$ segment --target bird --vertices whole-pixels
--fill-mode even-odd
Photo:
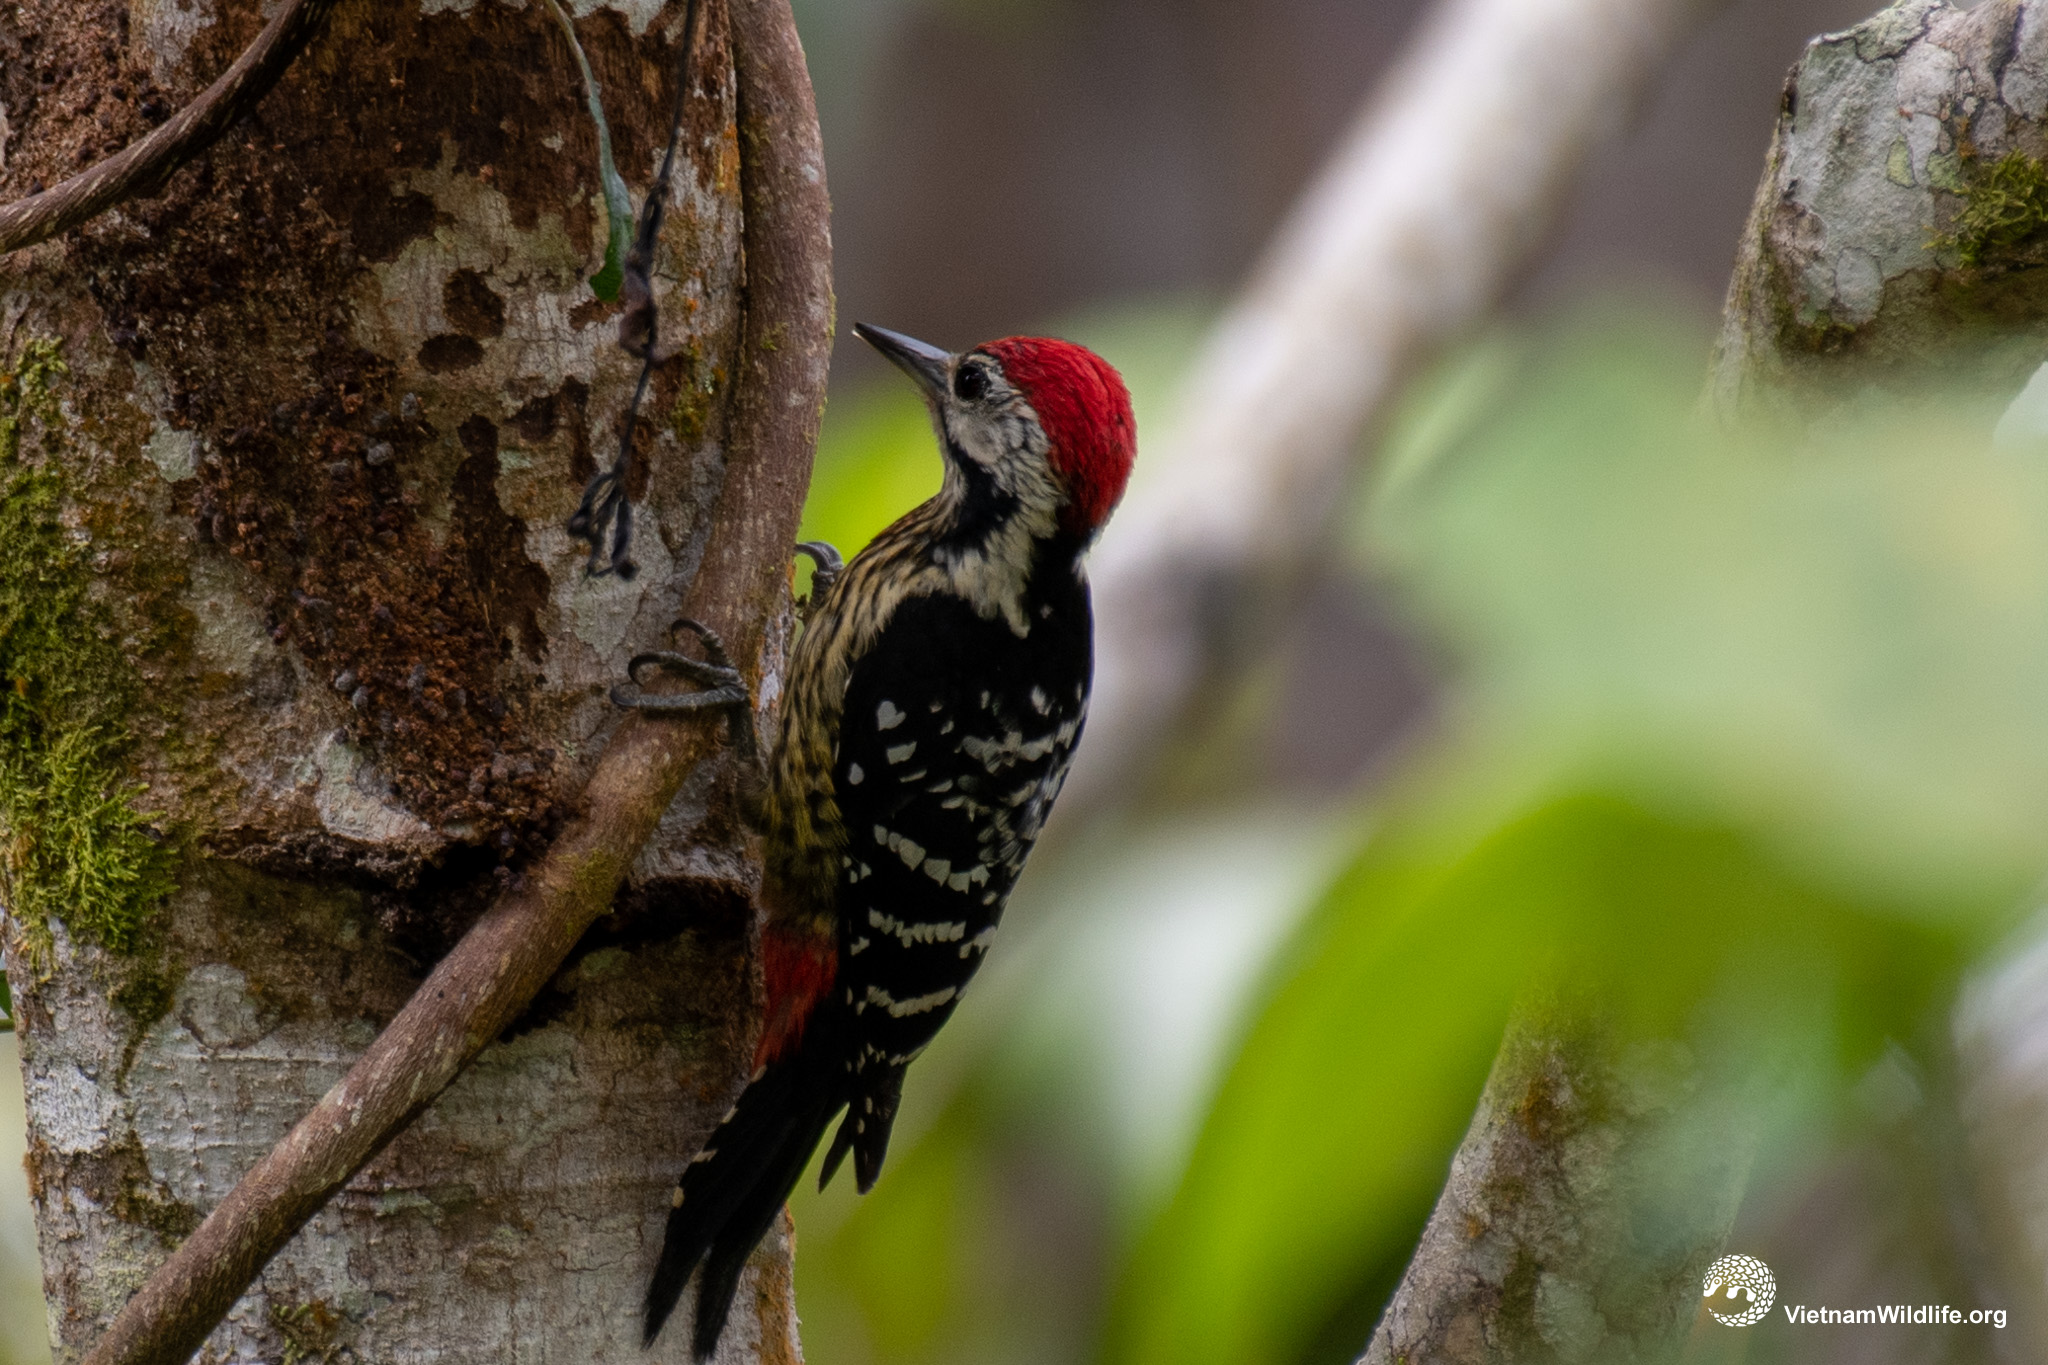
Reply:
[[[672,652],[637,656],[614,700],[657,713],[731,707],[735,734],[757,768],[755,805],[763,852],[759,947],[767,1005],[748,1085],[679,1178],[644,1307],[643,1342],[652,1346],[696,1273],[692,1352],[701,1363],[717,1349],[743,1269],[836,1120],[818,1182],[823,1189],[850,1155],[857,1189],[865,1195],[880,1176],[907,1069],[951,1015],[987,952],[1007,900],[1063,783],[1085,722],[1092,674],[1092,609],[1084,559],[1123,495],[1137,453],[1130,396],[1117,370],[1086,347],[1050,337],[1005,337],[957,353],[865,323],[853,331],[914,380],[930,412],[944,467],[940,491],[884,530],[848,563],[818,541],[796,547],[819,563],[764,763],[755,754],[746,689],[715,635],[692,622],[709,662]],[[652,666],[703,685],[693,693],[643,693],[638,680]]]

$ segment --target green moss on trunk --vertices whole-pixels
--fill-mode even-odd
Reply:
[[[121,952],[135,949],[153,912],[171,890],[174,852],[135,803],[141,789],[124,775],[130,739],[126,721],[141,691],[105,605],[94,596],[85,553],[61,520],[65,497],[57,459],[59,444],[55,387],[66,371],[53,341],[31,340],[0,376],[0,829],[0,872],[9,908],[35,944],[58,919],[76,936]],[[33,464],[23,459],[24,435],[33,428],[41,434],[46,460]]]
[[[1964,176],[1960,192],[1965,202],[1950,231],[1936,236],[1930,245],[1936,249],[1954,249],[1961,265],[1973,267],[1990,263],[2036,243],[2048,227],[2048,165],[2016,149],[1984,169],[1967,155],[1963,158]]]

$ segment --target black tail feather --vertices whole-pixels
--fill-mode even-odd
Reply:
[[[840,1167],[845,1157],[852,1147],[854,1131],[853,1121],[850,1113],[842,1122],[821,1165],[817,1188],[822,1191],[826,1188]]]
[[[678,1182],[679,1200],[670,1213],[660,1256],[646,1295],[642,1344],[651,1346],[679,1301],[692,1273],[709,1252],[711,1260],[699,1285],[693,1347],[698,1360],[707,1360],[715,1347],[746,1260],[770,1226],[845,1097],[845,1065],[833,1043],[837,1030],[814,1026],[799,1051],[770,1065],[752,1082]]]
[[[735,1209],[709,1250],[698,1286],[693,1334],[693,1352],[698,1363],[710,1360],[723,1330],[746,1262],[772,1226],[797,1182],[831,1119],[832,1109],[823,1109],[793,1127],[775,1160]]]
[[[905,1068],[897,1064],[872,1075],[872,1079],[857,1075],[853,1090],[859,1094],[841,1122],[820,1171],[819,1190],[825,1189],[849,1152],[854,1155],[857,1192],[867,1194],[878,1179],[900,1102]]]

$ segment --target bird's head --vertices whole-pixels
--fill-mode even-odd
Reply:
[[[1086,347],[1051,338],[1010,337],[954,353],[882,328],[857,323],[853,331],[917,381],[931,410],[947,467],[945,497],[957,499],[962,513],[1038,517],[1085,542],[1101,529],[1123,494],[1135,453],[1135,429],[1128,392],[1116,370]]]

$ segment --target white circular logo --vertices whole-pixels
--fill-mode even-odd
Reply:
[[[1724,1256],[1713,1262],[1706,1272],[1703,1295],[1709,1302],[1711,1315],[1724,1325],[1739,1326],[1753,1324],[1767,1315],[1775,1296],[1775,1282],[1767,1266],[1755,1257],[1737,1254]],[[1732,1311],[1724,1312],[1713,1306],[1716,1301],[1730,1306]]]

